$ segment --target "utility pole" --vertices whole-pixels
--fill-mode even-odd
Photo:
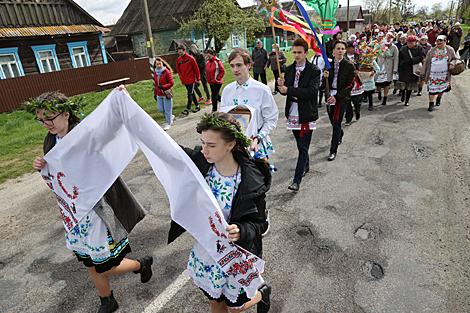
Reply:
[[[155,54],[153,38],[152,32],[149,15],[148,8],[147,0],[141,0],[141,6],[142,16],[144,23],[144,29],[146,36],[147,52],[148,50],[149,60],[150,64],[153,65],[155,58]]]
[[[390,0],[389,3],[389,24],[391,25],[392,23],[391,18],[392,4],[392,0]]]
[[[349,0],[347,2],[347,30],[346,28],[347,36],[347,40],[349,40],[349,34],[350,36],[349,32],[350,22],[350,17],[349,12],[350,14],[349,8],[350,10],[349,4]]]

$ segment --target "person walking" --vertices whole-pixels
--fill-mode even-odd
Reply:
[[[375,78],[379,72],[380,68],[375,60],[370,64],[371,68],[370,75],[368,79],[364,79],[363,84],[364,91],[362,94],[363,98],[366,98],[368,103],[368,110],[371,111],[373,110],[373,95],[375,92],[376,87],[375,82]]]
[[[207,80],[210,86],[211,91],[212,103],[212,111],[218,111],[218,101],[220,101],[220,90],[222,86],[223,82],[223,77],[225,74],[225,69],[220,59],[216,57],[216,52],[212,49],[208,49],[206,53],[207,61],[205,73],[206,73]]]
[[[431,44],[431,46],[435,46],[435,42],[439,33],[440,33],[439,28],[437,24],[436,23],[433,27],[432,31],[431,31],[427,34],[428,38],[429,44]]]
[[[323,81],[327,79],[330,87],[330,95],[326,102],[329,106],[328,111],[329,118],[333,128],[330,150],[328,161],[332,161],[336,158],[338,145],[341,144],[344,133],[341,127],[341,125],[349,98],[350,99],[354,78],[356,74],[355,66],[348,60],[344,57],[347,47],[347,43],[343,40],[337,40],[333,46],[333,53],[334,59],[333,66],[329,69],[324,71],[323,76]]]
[[[428,85],[429,101],[428,111],[434,111],[434,100],[436,94],[437,96],[435,105],[439,107],[444,92],[449,92],[451,89],[451,76],[450,72],[454,67],[458,59],[454,50],[451,46],[445,44],[446,40],[445,36],[441,35],[437,37],[436,43],[436,47],[433,47],[428,53],[426,57],[426,62],[424,62],[421,72],[421,74]]]
[[[321,51],[317,51],[313,57],[311,58],[310,63],[314,64],[320,68],[321,72],[321,77],[323,77],[323,72],[325,68],[325,62],[322,56]],[[320,85],[318,91],[318,108],[322,107],[322,102],[324,94],[325,88],[325,86],[322,79],[320,81]]]
[[[132,260],[124,257],[132,251],[127,236],[132,229],[145,215],[144,211],[120,177],[118,178],[106,193],[92,209],[81,219],[77,221],[75,210],[64,210],[60,207],[65,231],[66,247],[73,251],[78,261],[84,264],[99,294],[101,303],[97,313],[108,313],[116,311],[119,306],[110,287],[109,275],[122,274],[133,271],[141,274],[141,283],[147,283],[152,276],[152,270],[153,256],[147,256],[139,260]],[[81,121],[77,115],[80,110],[80,105],[69,99],[62,93],[48,92],[25,103],[25,110],[34,115],[37,122],[48,130],[43,146],[43,151],[45,155],[60,142]],[[41,157],[36,157],[33,162],[33,168],[40,171],[46,166],[46,160]],[[93,184],[100,183],[91,181],[89,188],[93,188]],[[75,190],[73,196],[79,196],[79,191]],[[126,220],[121,219],[117,216],[126,216]],[[65,158],[62,162],[68,162]]]
[[[353,82],[353,87],[351,91],[351,97],[348,102],[345,115],[346,123],[345,121],[345,126],[351,125],[353,117],[353,108],[356,114],[356,121],[360,120],[360,115],[363,96],[364,88],[363,83],[359,75],[359,63],[354,63],[356,70],[356,75]],[[353,107],[354,104],[354,109]]]
[[[204,104],[211,104],[211,98],[209,90],[207,85],[206,72],[206,58],[203,53],[199,50],[195,44],[192,44],[189,49],[192,55],[195,59],[199,69],[201,81],[201,85],[199,86],[202,86],[205,92],[206,96],[206,98],[203,97],[198,85],[195,85],[195,91],[198,97],[197,103],[201,103],[205,100]]]
[[[460,59],[466,62],[468,68],[470,68],[470,30],[469,28],[468,32],[464,38],[462,42],[462,46],[463,48],[459,51],[460,57]]]
[[[179,56],[176,63],[176,68],[182,83],[187,89],[187,108],[181,113],[184,115],[188,115],[191,108],[191,103],[193,102],[195,106],[194,113],[200,111],[200,107],[194,94],[195,85],[201,83],[201,79],[198,65],[195,58],[186,53],[186,47],[183,45],[179,45],[177,49]]]
[[[393,34],[388,33],[383,41],[385,48],[384,52],[382,56],[378,57],[377,62],[378,66],[380,70],[375,81],[375,86],[377,87],[378,95],[378,101],[382,100],[382,105],[386,105],[390,85],[393,80],[393,75],[397,73],[398,69],[398,63],[399,53],[397,47],[393,43]],[[384,88],[383,101],[382,98],[382,88]],[[370,108],[370,102],[369,105]]]
[[[416,36],[407,36],[407,45],[402,48],[399,52],[399,80],[397,84],[398,89],[402,90],[401,102],[405,102],[404,106],[409,106],[409,102],[412,91],[418,91],[418,84],[419,78],[413,71],[413,65],[422,62],[426,56],[423,48],[417,45],[417,40]]]
[[[448,36],[447,37],[447,44],[450,46],[457,52],[460,46],[460,42],[463,35],[463,30],[460,26],[460,22],[456,22],[450,31]]]
[[[174,119],[174,115],[172,115],[173,98],[168,99],[163,92],[167,90],[171,91],[174,84],[172,73],[173,71],[169,64],[160,57],[156,57],[154,64],[154,83],[155,81],[154,97],[157,102],[157,107],[160,112],[165,116],[166,124],[164,127],[164,130],[169,130],[172,124]]]
[[[254,60],[253,69],[253,78],[257,81],[259,81],[259,77],[261,77],[261,80],[263,84],[267,85],[266,70],[266,66],[268,59],[268,55],[267,50],[263,48],[263,44],[262,41],[258,40],[256,44],[256,46],[253,50],[253,62]]]
[[[240,124],[230,114],[215,112],[203,116],[196,129],[201,136],[202,147],[198,146],[193,149],[183,148],[204,177],[218,204],[225,220],[229,225],[226,229],[228,240],[262,259],[262,233],[266,231],[268,227],[266,215],[266,193],[270,188],[272,179],[268,164],[265,159],[252,160],[246,148],[250,145],[250,140],[242,133]],[[257,304],[257,313],[267,313],[270,308],[270,301],[271,287],[265,283],[259,287],[255,296],[250,299],[244,289],[238,290],[232,282],[239,279],[223,272],[220,267],[197,240],[191,250],[186,271],[192,278],[195,284],[209,301],[212,313],[229,312],[244,312]],[[172,220],[168,242],[170,243],[183,233],[184,229]],[[208,227],[209,232],[213,231]]]
[[[320,85],[321,77],[321,71],[319,67],[307,61],[309,44],[303,39],[299,38],[292,42],[295,62],[287,67],[285,77],[278,78],[280,94],[286,96],[285,115],[287,122],[287,129],[292,131],[297,144],[298,154],[297,162],[293,182],[288,188],[289,190],[298,191],[303,177],[309,170],[309,148],[313,131],[316,127],[316,121],[318,118],[318,89]]]
[[[270,65],[275,78],[275,89],[273,93],[274,95],[278,93],[279,92],[278,85],[278,79],[280,76],[280,74],[284,72],[285,66],[286,61],[287,63],[287,58],[284,52],[279,50],[279,46],[277,44],[273,44],[272,47],[273,47],[272,51],[268,56],[268,60],[266,64],[266,67],[270,67]],[[279,58],[279,64],[281,68],[279,70],[276,57],[276,50],[277,50]]]
[[[419,39],[418,45],[422,47],[424,51],[425,55],[427,55],[427,54],[432,47],[431,44],[428,43],[428,38],[426,35],[422,35]],[[417,96],[421,96],[422,94],[422,90],[424,86],[424,78],[422,77],[420,77],[419,83]],[[426,62],[426,59],[425,59],[421,62]]]

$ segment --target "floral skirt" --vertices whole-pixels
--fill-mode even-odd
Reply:
[[[122,240],[116,244],[113,240],[110,234],[108,236],[108,242],[110,250],[110,256],[106,258],[102,259],[93,259],[91,256],[81,252],[75,251],[74,252],[78,260],[83,263],[86,267],[95,267],[96,273],[101,273],[105,272],[109,270],[113,267],[118,266],[128,253],[132,252],[129,242],[127,237]]]
[[[238,301],[239,295],[244,293],[243,289],[238,288],[231,282],[236,279],[226,274],[222,269],[212,258],[203,247],[200,243],[196,241],[190,253],[187,270],[187,274],[192,277],[196,286],[203,290],[206,295],[209,295],[211,299],[216,299],[223,298],[228,300],[227,304],[231,307],[238,307],[242,304]]]

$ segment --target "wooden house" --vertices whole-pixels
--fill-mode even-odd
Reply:
[[[349,25],[350,35],[358,31],[363,31],[365,26],[364,21],[364,16],[361,5],[357,5],[353,6],[349,6]],[[347,30],[347,6],[343,6],[339,5],[337,10],[335,14],[335,17],[337,21],[337,24],[343,32]]]
[[[153,39],[155,46],[157,55],[165,54],[177,51],[169,50],[171,44],[174,39],[188,39],[193,41],[198,46],[199,50],[203,51],[208,40],[203,31],[193,31],[188,38],[176,35],[179,25],[174,19],[180,20],[191,16],[204,2],[204,0],[147,0]],[[111,31],[111,36],[115,36],[118,47],[121,44],[119,38],[129,37],[132,44],[134,53],[140,57],[148,55],[144,30],[144,24],[141,11],[141,0],[131,0],[131,1],[121,17]],[[234,47],[246,47],[245,33],[240,31],[234,30],[225,47],[221,51],[222,53],[231,51]],[[123,40],[122,44],[125,44]]]
[[[41,73],[59,71],[107,63],[107,59],[102,34],[106,30],[101,23],[94,18],[72,0],[0,0],[0,78],[3,79]]]

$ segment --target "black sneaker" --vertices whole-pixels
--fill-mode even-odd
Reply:
[[[190,110],[186,109],[185,110],[180,113],[187,116],[189,113],[189,111]]]
[[[299,184],[297,182],[293,182],[288,188],[290,190],[295,191],[299,191]]]
[[[111,291],[111,295],[108,297],[100,297],[101,303],[98,313],[108,313],[115,312],[119,307],[119,306],[116,300],[113,295],[113,291]]]
[[[200,106],[196,106],[196,108],[191,112],[196,113],[200,111]]]
[[[257,313],[266,313],[269,311],[270,307],[270,300],[271,288],[270,286],[265,284],[266,285],[261,286],[259,289],[260,292],[262,297],[260,301],[258,302],[257,307]]]
[[[138,271],[134,271],[135,274],[140,273],[141,275],[141,282],[144,283],[148,282],[151,279],[152,275],[152,271],[151,266],[153,263],[153,257],[151,256],[147,256],[143,258],[139,260],[138,260],[141,265],[141,267]]]

